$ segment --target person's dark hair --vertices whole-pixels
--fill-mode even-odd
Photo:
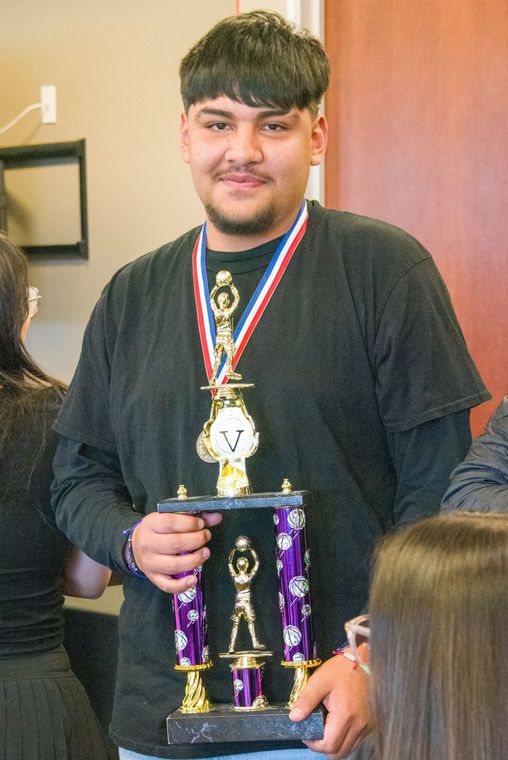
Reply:
[[[288,110],[295,106],[300,109],[309,108],[316,115],[323,95],[329,83],[329,62],[321,42],[306,30],[299,31],[278,13],[258,10],[223,19],[193,46],[183,59],[180,68],[181,92],[185,110],[194,104],[210,98],[225,96],[250,106],[265,105]]]
[[[371,703],[379,760],[452,760],[502,760],[508,756],[508,729],[506,724],[508,645],[506,626],[508,618],[508,514],[453,513],[424,520],[387,538],[378,551],[369,601],[370,631]]]
[[[57,393],[63,393],[65,385],[42,370],[27,351],[21,337],[22,329],[28,315],[28,285],[27,262],[21,251],[0,231],[0,418],[0,452],[10,437],[12,429],[27,411],[33,412],[40,407],[41,392],[53,387]]]

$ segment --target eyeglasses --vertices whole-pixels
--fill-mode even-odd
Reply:
[[[348,642],[351,648],[355,660],[362,669],[369,673],[368,660],[366,654],[366,648],[361,646],[363,643],[368,645],[370,636],[369,615],[365,614],[354,618],[345,623],[345,629],[347,636]]]
[[[37,288],[30,286],[28,288],[28,296],[27,300],[28,306],[28,314],[29,318],[32,318],[37,314],[39,301],[41,297]]]

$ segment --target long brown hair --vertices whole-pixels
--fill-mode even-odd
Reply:
[[[28,315],[28,270],[26,260],[22,252],[0,231],[0,391],[1,395],[0,408],[0,454],[8,441],[13,428],[26,412],[36,413],[41,406],[42,391],[52,388],[60,395],[65,389],[64,384],[47,374],[28,353],[21,338],[22,329]]]
[[[370,649],[372,714],[379,760],[492,760],[505,760],[508,756],[508,732],[506,718],[508,699],[508,514],[461,513],[429,518],[388,537],[378,551],[369,601],[371,638]]]

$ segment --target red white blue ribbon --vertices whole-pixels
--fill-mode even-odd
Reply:
[[[294,223],[279,244],[260,282],[246,307],[233,335],[236,350],[232,365],[235,368],[249,340],[277,287],[292,257],[306,230],[308,215],[306,200],[304,200]],[[206,224],[204,224],[195,245],[192,258],[194,290],[199,331],[205,366],[208,379],[211,377],[215,358],[215,325],[209,297],[206,267]],[[226,361],[225,356],[216,378],[217,385],[226,383],[228,378],[225,373]]]

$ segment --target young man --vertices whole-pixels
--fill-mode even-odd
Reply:
[[[181,148],[206,214],[205,246],[196,246],[200,228],[123,268],[107,286],[89,322],[77,371],[56,427],[62,437],[56,461],[55,508],[59,527],[93,558],[125,574],[125,603],[120,616],[120,650],[111,737],[123,748],[121,757],[205,757],[255,751],[250,757],[302,757],[311,754],[300,744],[257,743],[168,747],[164,718],[181,703],[185,675],[176,672],[170,593],[185,591],[190,580],[173,576],[205,562],[210,648],[214,658],[227,647],[232,599],[226,559],[238,535],[248,535],[260,556],[260,568],[252,592],[259,638],[275,649],[274,664],[281,659],[281,631],[274,628],[278,610],[271,515],[256,510],[203,518],[155,512],[158,501],[175,495],[181,482],[191,495],[213,494],[218,468],[197,458],[194,443],[210,411],[210,395],[200,390],[210,377],[214,358],[201,346],[198,319],[206,319],[206,301],[219,271],[230,271],[241,298],[235,322],[249,303],[266,271],[285,257],[286,268],[237,365],[244,381],[256,384],[244,399],[260,433],[259,450],[248,462],[250,482],[257,492],[279,490],[284,476],[298,489],[311,489],[314,502],[307,515],[313,608],[320,657],[328,660],[312,677],[291,716],[299,720],[322,700],[328,709],[324,740],[310,743],[312,749],[337,758],[348,755],[366,730],[365,677],[345,658],[330,656],[342,639],[343,622],[359,613],[367,600],[369,555],[377,538],[386,530],[437,511],[451,469],[462,459],[470,443],[468,409],[489,397],[470,359],[444,286],[427,250],[401,230],[374,220],[325,209],[303,199],[310,167],[324,160],[328,124],[317,108],[328,83],[328,62],[319,40],[291,28],[278,14],[258,11],[223,20],[192,48],[181,64],[182,95]],[[205,677],[211,701],[231,701],[229,668],[218,665]],[[266,675],[266,691],[271,701],[285,701],[291,688],[289,673],[275,666]],[[124,531],[130,529],[130,557],[126,564]],[[199,271],[209,280],[199,290]]]

